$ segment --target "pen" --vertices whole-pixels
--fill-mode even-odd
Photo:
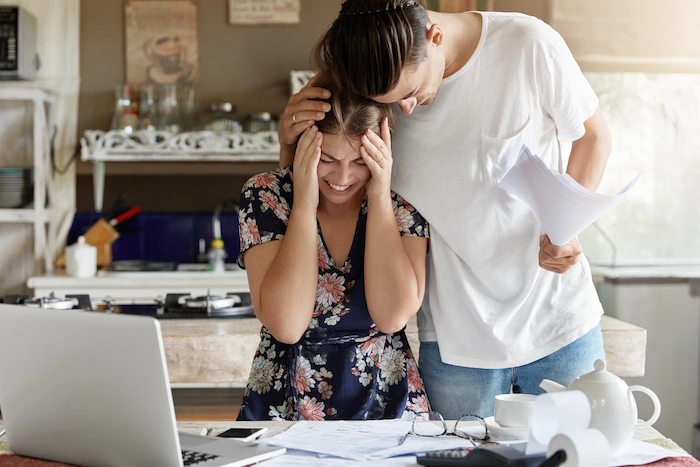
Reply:
[[[0,431],[0,437],[2,437],[6,432],[6,430],[4,429]]]

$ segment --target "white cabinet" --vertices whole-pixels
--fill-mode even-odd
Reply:
[[[50,131],[53,126],[53,117],[52,106],[55,100],[55,93],[33,83],[31,82],[0,82],[0,100],[28,101],[33,104],[33,157],[34,179],[33,208],[21,209],[0,209],[0,223],[28,223],[34,225],[34,271],[46,270],[48,272],[53,272],[53,260],[51,252],[55,251],[52,244],[55,240],[53,212],[47,204],[52,202],[54,194],[53,185],[53,172],[50,157]]]
[[[700,282],[700,264],[675,265],[657,264],[656,265],[603,268],[592,265],[593,274],[599,276],[598,292],[606,314],[647,329],[646,374],[640,378],[626,378],[629,384],[639,384],[649,387],[659,396],[662,405],[661,416],[655,427],[690,452],[692,448],[693,425],[698,421],[698,408],[700,368]],[[640,411],[640,417],[647,418],[651,413],[651,403],[644,395],[636,396]]]

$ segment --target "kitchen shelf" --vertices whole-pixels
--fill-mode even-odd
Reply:
[[[188,132],[175,135],[162,131],[137,131],[130,134],[120,130],[107,131],[87,130],[81,140],[81,160],[93,163],[93,187],[95,211],[102,211],[105,178],[106,172],[105,163],[152,164],[181,164],[206,163],[217,164],[274,164],[278,162],[280,148],[276,132],[240,133]],[[150,175],[154,172],[144,170],[143,173]],[[169,173],[179,173],[178,169]]]
[[[53,213],[51,209],[44,210],[42,215],[36,210],[32,208],[26,208],[24,209],[0,209],[0,222],[7,223],[33,223],[36,221],[47,223],[52,219]]]
[[[22,223],[33,224],[34,248],[33,247],[34,268],[37,272],[43,268],[47,273],[53,272],[53,260],[52,256],[56,239],[54,212],[51,206],[55,199],[53,172],[50,155],[51,147],[50,134],[55,125],[55,113],[53,109],[56,97],[55,93],[38,82],[0,81],[0,100],[7,101],[30,101],[33,106],[32,114],[33,120],[32,138],[33,142],[33,170],[34,176],[33,207],[21,209],[0,209],[0,223]]]

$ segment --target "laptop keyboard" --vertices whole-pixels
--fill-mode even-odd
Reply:
[[[181,450],[184,466],[198,465],[197,464],[218,458],[220,456],[191,451]]]

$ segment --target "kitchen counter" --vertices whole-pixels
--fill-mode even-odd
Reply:
[[[190,320],[160,320],[171,383],[176,387],[244,387],[259,340],[260,322],[254,318],[231,318],[225,319]],[[218,274],[207,272],[135,272],[124,273],[102,272],[96,277],[85,279],[72,278],[60,273],[44,276],[31,277],[27,285],[34,290],[34,296],[46,296],[53,291],[58,296],[69,294],[89,294],[94,304],[108,296],[122,303],[150,301],[167,293],[190,293],[194,295],[204,295],[208,292],[223,295],[228,292],[249,292],[246,274],[242,269]],[[647,330],[604,315],[602,322],[603,339],[608,359],[608,369],[619,376],[641,376],[645,372]],[[419,344],[415,317],[407,325],[407,336],[414,354],[419,358]]]
[[[655,260],[653,261],[629,261],[613,264],[591,263],[591,271],[593,276],[605,282],[616,283],[634,283],[643,284],[666,283],[683,283],[700,284],[700,262],[693,261]]]
[[[173,387],[242,387],[246,385],[249,372],[259,340],[260,322],[254,318],[231,319],[189,320],[160,320],[170,378]],[[644,374],[646,354],[646,330],[642,328],[604,315],[601,324],[604,343],[608,361],[608,369],[619,376],[640,376]],[[414,354],[419,358],[419,345],[416,322],[414,317],[409,323],[406,330],[408,339]]]

